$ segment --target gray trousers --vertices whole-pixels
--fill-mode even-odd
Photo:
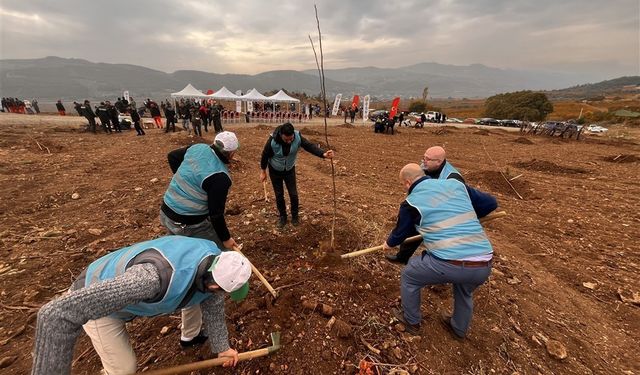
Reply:
[[[421,291],[424,286],[430,285],[451,283],[454,296],[454,306],[451,324],[456,333],[460,336],[465,336],[470,324],[473,312],[473,291],[486,281],[491,272],[491,266],[483,267],[467,267],[455,265],[435,258],[427,252],[419,256],[412,257],[402,272],[401,279],[401,291],[402,305],[406,321],[411,324],[419,324],[422,318],[421,309]]]
[[[217,234],[208,218],[199,223],[191,225],[185,225],[175,222],[166,216],[162,210],[160,212],[160,222],[167,230],[169,234],[197,238],[207,239],[214,242],[223,251],[227,250],[224,247],[222,242]]]

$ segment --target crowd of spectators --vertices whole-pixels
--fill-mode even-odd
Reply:
[[[1,100],[1,111],[8,113],[31,114],[36,114],[40,113],[39,105],[37,100],[33,99],[32,101],[15,98],[8,97],[8,98],[3,97]]]

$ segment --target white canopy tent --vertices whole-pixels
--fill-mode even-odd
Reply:
[[[210,99],[227,100],[239,100],[242,98],[241,97],[235,94],[223,86],[221,89],[210,95],[205,96]]]
[[[171,93],[171,97],[174,98],[202,98],[207,97],[207,95],[198,90],[193,86],[190,83],[186,86],[180,91],[179,92]]]
[[[254,88],[253,88],[244,95],[239,98],[244,101],[271,101],[270,98],[265,96],[259,92]]]
[[[279,91],[279,92],[273,95],[268,97],[269,102],[270,101],[277,102],[287,102],[292,103],[290,102],[299,103],[300,101],[301,100],[292,97],[287,94],[282,90]]]

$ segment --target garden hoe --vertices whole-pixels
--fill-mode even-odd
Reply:
[[[179,374],[222,365],[229,360],[229,357],[220,357],[214,359],[206,360],[157,370],[147,371],[141,374],[150,375],[162,375]],[[270,334],[272,345],[268,347],[238,354],[239,361],[243,361],[268,355],[280,349],[280,332],[275,332]]]
[[[350,258],[382,250],[382,245],[377,246],[352,252],[340,255],[344,259],[346,258]],[[507,213],[504,211],[498,211],[500,212],[495,212],[488,215],[479,219],[480,223],[484,223],[502,217],[507,216]],[[417,236],[410,237],[405,240],[404,243],[408,243],[417,241],[423,238],[421,235],[415,235]]]
[[[277,297],[277,293],[275,290],[261,273],[251,262],[251,267],[253,272],[272,295],[275,300]],[[236,251],[244,256],[244,255],[241,250],[242,250],[242,245],[238,245],[233,247],[233,250]]]

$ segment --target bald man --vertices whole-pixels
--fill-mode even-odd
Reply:
[[[434,179],[455,179],[465,184],[465,182],[460,172],[449,163],[446,159],[446,153],[443,147],[438,146],[434,146],[427,149],[424,154],[422,162],[420,166],[423,170],[423,173]]]
[[[496,198],[467,186],[456,179],[433,179],[425,175],[421,167],[414,163],[404,166],[400,172],[400,181],[408,196],[400,207],[396,226],[382,246],[386,252],[399,245],[401,250],[395,255],[386,255],[389,261],[408,264],[402,271],[401,285],[402,309],[393,311],[394,316],[405,325],[408,333],[419,334],[421,318],[421,289],[428,285],[453,283],[454,302],[453,315],[442,318],[443,324],[455,338],[464,338],[469,327],[473,310],[473,291],[486,281],[491,271],[492,257],[492,247],[477,218],[485,216],[497,208]],[[422,235],[424,241],[401,245],[405,239],[418,234]],[[424,244],[427,250],[422,252],[421,256],[411,257],[420,244]]]

